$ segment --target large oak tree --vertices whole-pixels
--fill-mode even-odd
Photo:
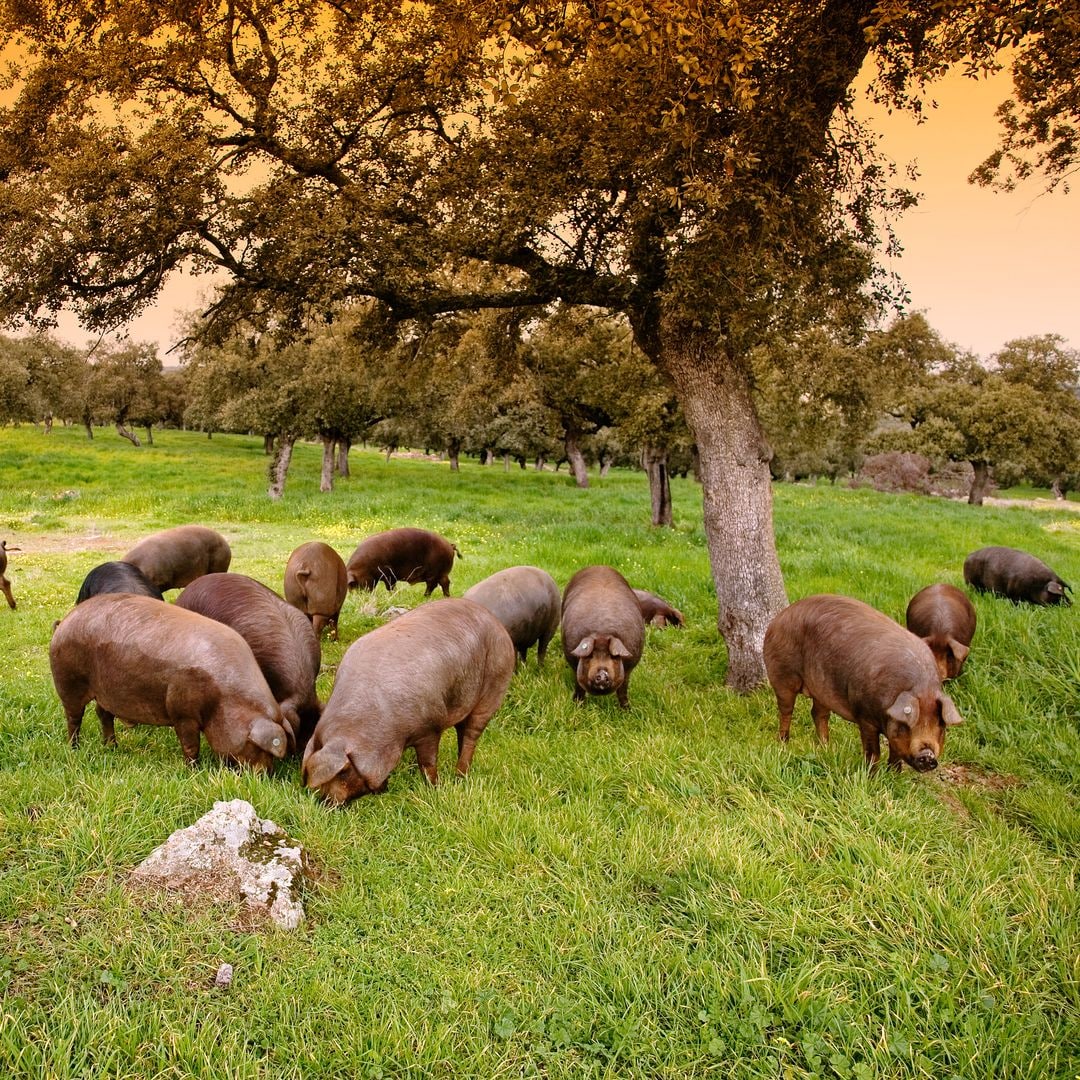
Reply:
[[[786,600],[774,544],[767,446],[753,406],[750,351],[786,325],[804,326],[870,283],[881,211],[894,201],[868,135],[851,119],[852,88],[869,57],[877,62],[874,90],[883,101],[911,108],[923,83],[959,64],[988,69],[1005,48],[1056,88],[1066,110],[1076,108],[1057,57],[1078,38],[1076,15],[1038,0],[919,3],[888,0],[710,3],[699,0],[449,0],[436,4],[404,0],[76,0],[11,3],[2,6],[5,43],[21,51],[17,104],[0,117],[0,314],[45,322],[63,305],[74,305],[89,326],[114,326],[151,301],[172,271],[221,268],[231,276],[208,315],[211,326],[244,317],[300,326],[315,311],[356,295],[379,298],[403,316],[564,300],[612,309],[629,317],[638,346],[674,385],[699,450],[706,528],[732,687],[747,688],[763,679],[761,644],[766,624]],[[456,289],[463,267],[488,264],[510,274],[509,285]],[[1018,96],[1011,152],[1025,154],[1025,121],[1043,101],[1024,83]]]

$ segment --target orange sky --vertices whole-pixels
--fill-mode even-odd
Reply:
[[[934,91],[939,106],[920,127],[904,116],[881,116],[874,124],[884,137],[884,151],[901,164],[915,160],[921,171],[918,188],[926,194],[921,205],[906,214],[898,229],[905,255],[892,265],[909,285],[912,310],[924,310],[931,324],[945,339],[986,358],[1012,338],[1045,333],[1060,333],[1073,348],[1080,348],[1080,208],[1077,194],[1043,194],[1037,181],[1012,194],[997,194],[968,184],[965,178],[995,144],[997,126],[993,111],[1008,91],[1008,78],[977,82],[953,76]],[[163,353],[174,343],[177,312],[198,306],[201,284],[187,276],[171,280],[154,309],[135,320],[130,329],[133,339],[157,341]],[[86,338],[72,319],[64,319],[59,332],[79,345]]]

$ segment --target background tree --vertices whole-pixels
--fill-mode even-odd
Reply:
[[[906,192],[891,192],[870,135],[851,120],[852,87],[868,59],[876,66],[873,93],[892,106],[915,108],[924,84],[962,62],[970,71],[991,70],[1007,47],[1025,78],[1051,83],[1067,116],[1076,117],[1059,58],[1072,55],[1079,33],[1073,16],[1038,0],[936,4],[857,2],[744,3],[738,8],[612,0],[596,6],[547,0],[366,4],[350,1],[163,5],[140,0],[115,8],[77,0],[71,4],[7,6],[2,29],[28,60],[16,74],[17,104],[0,118],[0,314],[47,323],[60,307],[73,303],[89,326],[114,326],[141,309],[176,267],[223,268],[232,276],[209,313],[210,322],[304,327],[309,314],[355,296],[376,296],[405,317],[487,306],[545,305],[559,298],[625,313],[641,350],[673,383],[698,447],[706,531],[731,686],[749,688],[764,677],[760,646],[769,618],[787,602],[773,540],[768,448],[754,408],[750,352],[772,336],[812,325],[868,285],[883,300],[887,284],[873,274],[881,214],[911,202]],[[447,270],[476,263],[505,269],[509,287],[446,287]],[[1020,82],[1016,106],[1019,128],[1037,135],[1041,99]]]
[[[16,340],[0,336],[0,424],[14,423],[36,419],[36,409],[30,373],[21,355],[22,350]]]

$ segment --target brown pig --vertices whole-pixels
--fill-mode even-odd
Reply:
[[[951,584],[940,583],[925,587],[913,596],[907,608],[905,622],[908,629],[926,642],[932,651],[942,681],[958,676],[970,651],[969,647],[976,629],[976,611],[970,600],[964,592]]]
[[[10,609],[15,610],[17,606],[11,587],[11,582],[6,578],[7,558],[7,551],[20,551],[21,549],[14,547],[8,549],[6,540],[0,540],[0,589],[3,593]]]
[[[988,591],[1016,602],[1023,601],[1038,605],[1072,604],[1065,592],[1072,588],[1043,562],[1027,552],[1007,547],[992,546],[982,548],[967,556],[963,569],[965,581],[978,591]]]
[[[453,726],[457,732],[458,749],[457,774],[466,776],[477,740],[502,701],[515,667],[515,648],[503,626],[485,607],[464,598],[439,600],[417,608],[361,637],[349,647],[338,668],[334,688],[304,755],[302,773],[305,784],[336,805],[359,796],[384,791],[388,777],[408,746],[414,747],[418,766],[433,785],[437,782],[437,753],[442,732]]]
[[[199,577],[185,588],[175,602],[177,606],[230,626],[247,642],[294,737],[296,749],[301,752],[319,719],[320,707],[315,686],[321,663],[320,645],[313,628],[304,615],[259,581],[237,573],[214,573]]]
[[[144,539],[123,557],[122,561],[135,565],[161,592],[183,587],[203,574],[227,571],[231,560],[231,549],[223,536],[210,528],[196,525],[185,525],[162,531]]]
[[[340,555],[329,545],[319,541],[313,541],[301,545],[292,552],[285,569],[284,588],[285,599],[309,618],[317,637],[321,635],[323,628],[328,626],[331,639],[338,640],[338,618],[347,593],[348,583],[346,566]]]
[[[79,604],[93,596],[105,593],[122,593],[151,596],[159,600],[165,599],[160,591],[135,565],[122,561],[110,561],[101,564],[91,570],[84,579],[75,602]]]
[[[450,576],[455,554],[460,555],[455,545],[436,533],[422,529],[406,527],[382,532],[367,538],[358,545],[347,564],[348,589],[358,588],[373,591],[381,581],[390,592],[399,581],[409,584],[426,582],[425,596],[430,595],[436,586],[441,586],[444,596],[449,596]]]
[[[496,616],[508,632],[522,663],[526,660],[528,650],[533,644],[537,645],[537,663],[543,664],[548,644],[560,626],[561,595],[558,586],[549,573],[535,566],[515,566],[494,573],[466,591],[464,597],[481,604]]]
[[[562,639],[565,658],[575,673],[575,700],[584,700],[586,693],[603,694],[614,692],[621,707],[628,708],[628,683],[631,672],[640,660],[644,645],[644,621],[640,605],[632,589],[621,574],[610,566],[595,565],[582,568],[571,578],[563,594],[562,615]]]
[[[215,752],[230,761],[266,770],[287,753],[290,734],[283,725],[281,712],[246,642],[233,629],[205,617],[146,596],[123,594],[100,594],[73,608],[58,624],[52,636],[49,654],[54,685],[65,712],[70,742],[76,747],[87,702],[95,701],[105,744],[115,745],[114,717],[131,723],[170,726],[176,730],[187,763],[198,761],[201,733]]]
[[[899,769],[904,761],[921,772],[936,768],[943,748],[946,728],[962,721],[951,700],[943,694],[934,657],[926,643],[879,611],[855,599],[836,595],[814,595],[795,602],[772,619],[764,637],[764,661],[779,706],[779,740],[787,742],[795,699],[801,691],[812,699],[812,714],[820,741],[828,742],[830,711],[859,725],[865,760],[873,768],[878,762],[882,734],[889,742],[889,766]]]
[[[645,590],[634,588],[634,593],[638,600],[644,620],[648,624],[661,628],[669,626],[682,627],[684,623],[683,615],[666,601],[657,595]]]

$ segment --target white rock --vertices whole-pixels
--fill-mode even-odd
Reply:
[[[304,918],[303,908],[294,891],[303,872],[302,847],[293,844],[274,822],[259,818],[252,804],[240,799],[214,803],[214,809],[187,828],[176,831],[131,873],[131,884],[177,890],[193,896],[220,901],[242,899],[251,910],[264,911],[273,922],[284,929],[295,929]]]

